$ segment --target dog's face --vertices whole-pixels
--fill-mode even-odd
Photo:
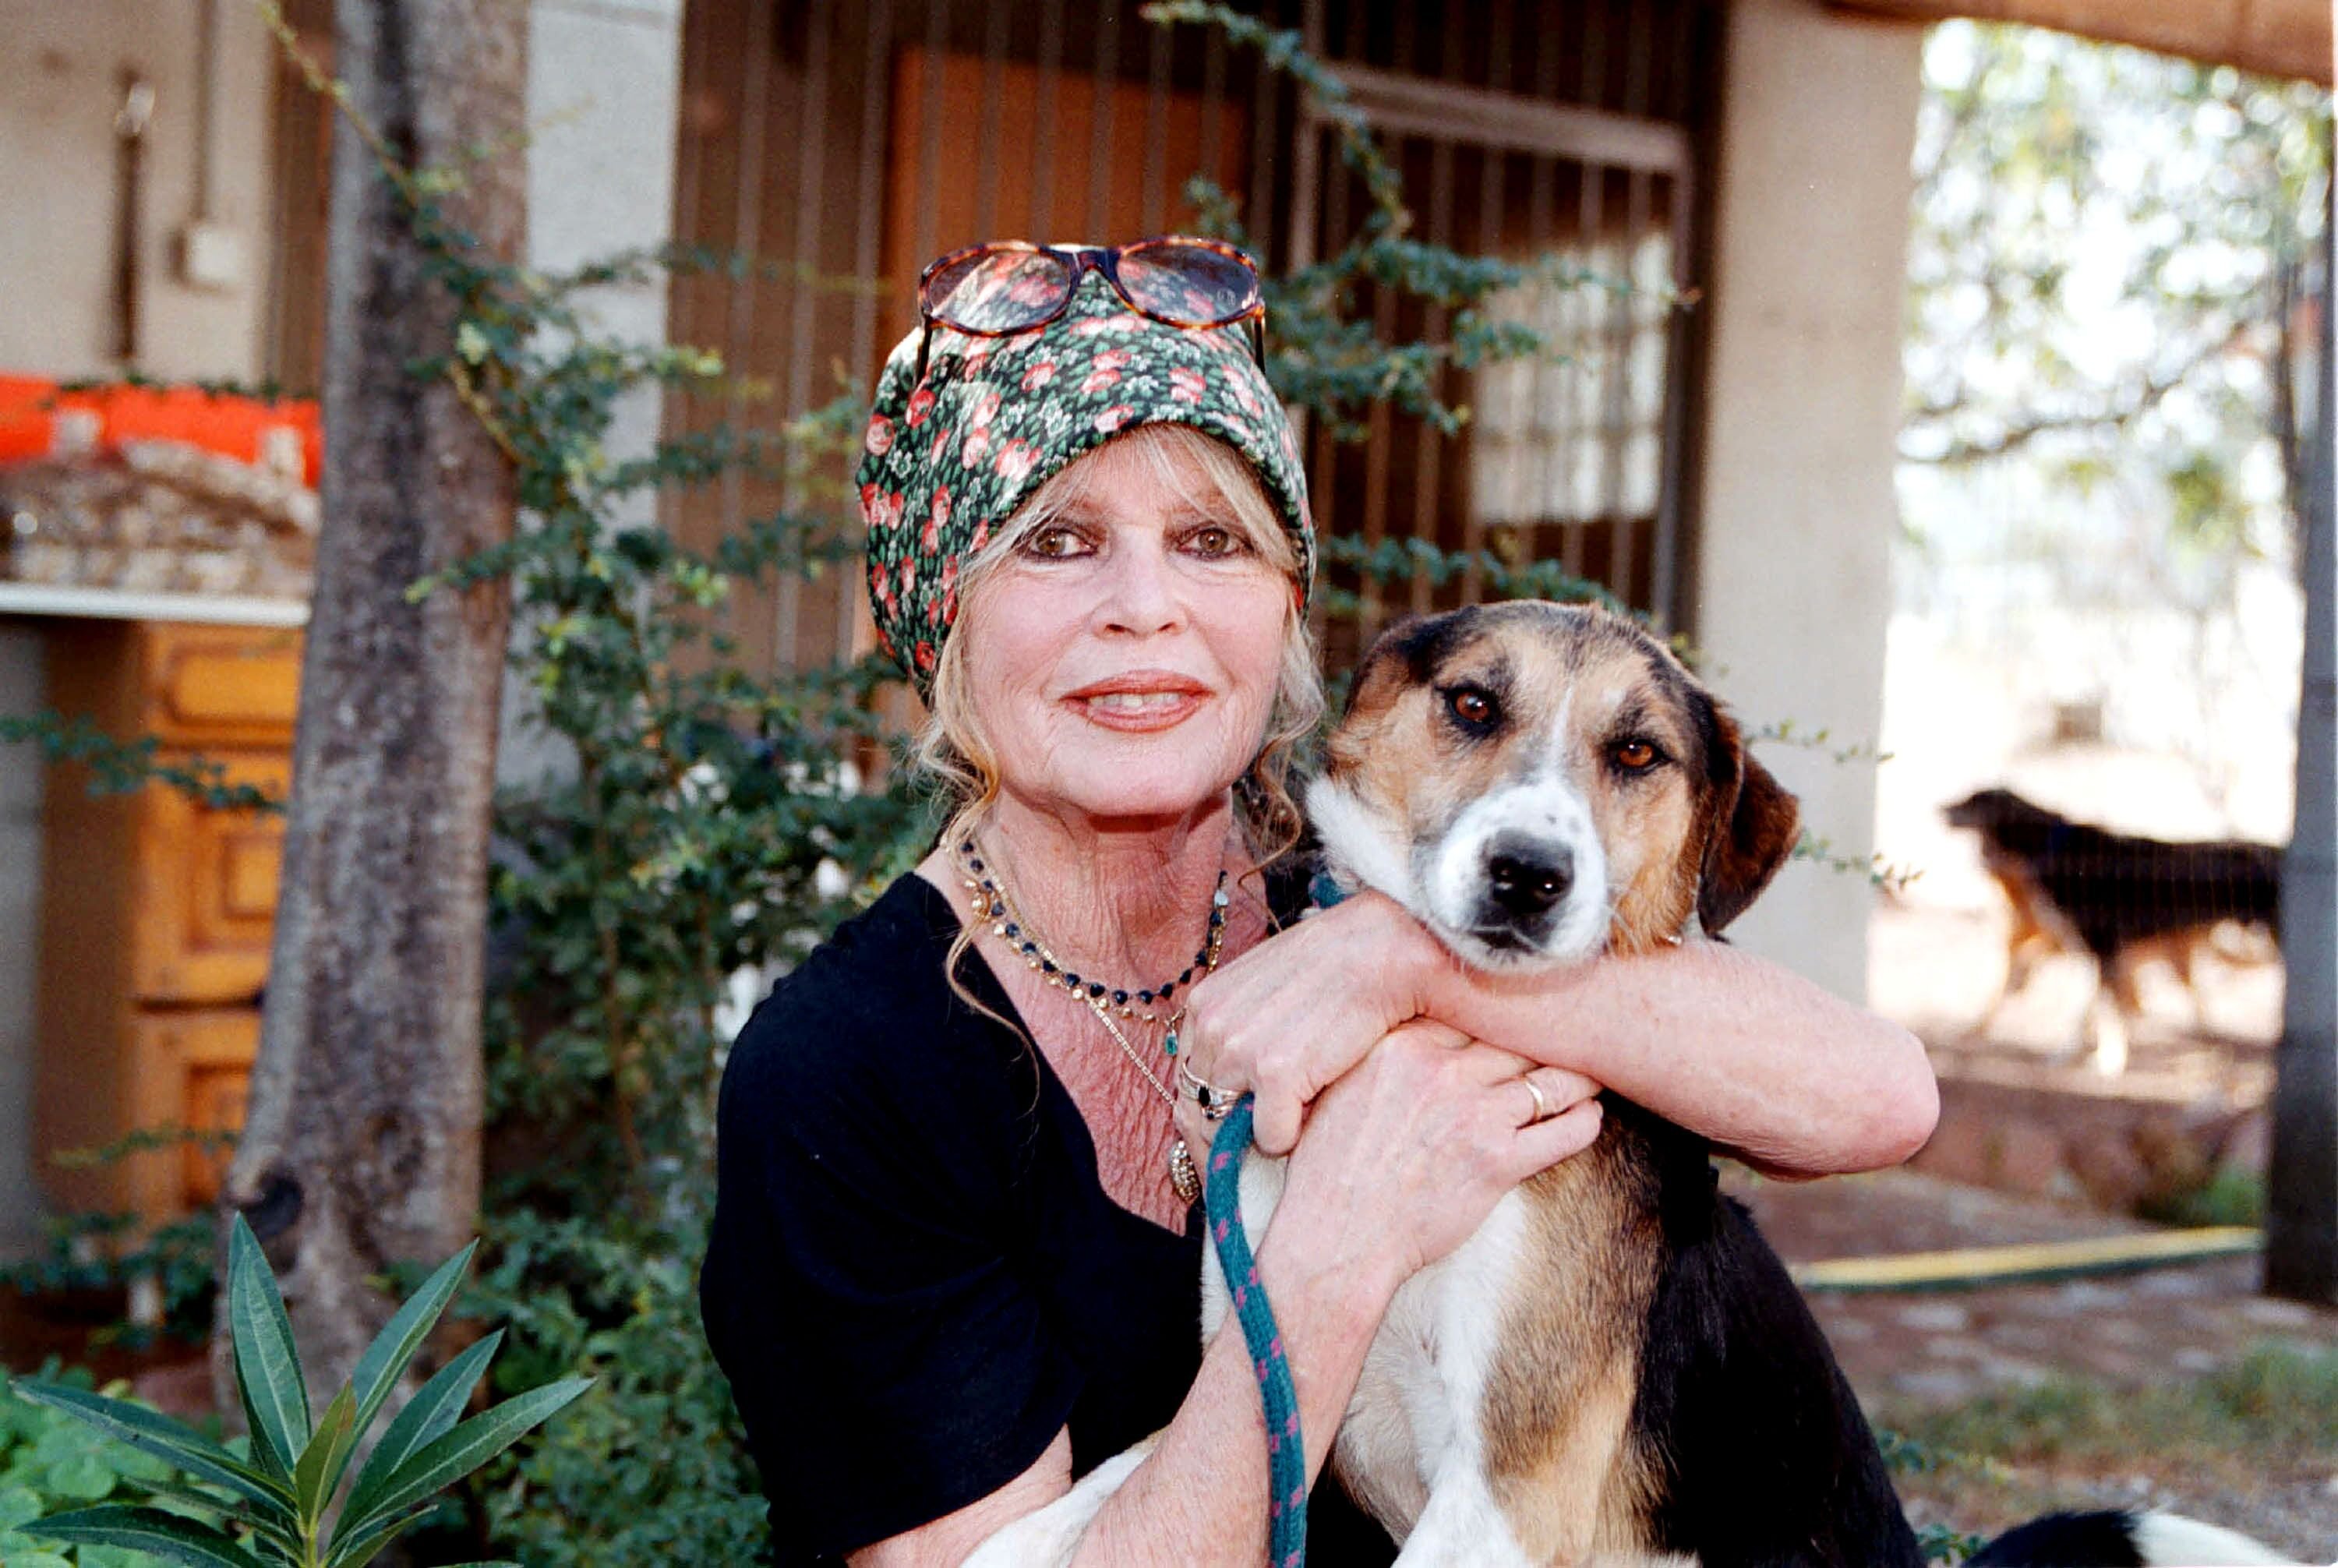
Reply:
[[[1465,960],[1491,970],[1547,966],[1610,951],[1640,951],[1677,936],[1692,911],[1712,934],[1744,909],[1791,851],[1798,818],[1794,801],[1742,748],[1734,723],[1661,645],[1626,620],[1592,608],[1518,603],[1466,609],[1391,628],[1360,665],[1350,710],[1330,740],[1324,773],[1309,790],[1309,810],[1336,869],[1399,900]]]
[[[2012,831],[2036,831],[2063,823],[2066,819],[2005,788],[1996,787],[1980,789],[1941,808],[1945,818],[1952,827],[1976,830],[1987,838],[1996,838]]]

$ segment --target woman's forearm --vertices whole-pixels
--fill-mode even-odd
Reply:
[[[1904,1029],[1848,1004],[1788,970],[1721,945],[1708,943],[1529,975],[1501,977],[1467,969],[1447,956],[1421,965],[1420,1011],[1492,1044],[1593,1077],[1627,1099],[1704,1136],[1766,1172],[1803,1177],[1879,1168],[1906,1160],[1930,1137],[1938,1111],[1937,1088],[1921,1044]]]
[[[1192,1390],[1154,1451],[1099,1513],[1085,1534],[1075,1562],[1080,1568],[1184,1568],[1186,1564],[1256,1568],[1268,1538],[1268,1456],[1259,1389],[1239,1324],[1229,1318],[1209,1348]],[[1283,1337],[1298,1395],[1311,1484],[1321,1471],[1395,1282],[1377,1266],[1323,1259],[1311,1241],[1286,1227],[1263,1240],[1256,1261]]]

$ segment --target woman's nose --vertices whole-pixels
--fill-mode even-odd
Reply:
[[[1098,610],[1107,629],[1144,635],[1174,629],[1182,621],[1184,610],[1176,592],[1164,550],[1154,544],[1113,551],[1105,595]]]

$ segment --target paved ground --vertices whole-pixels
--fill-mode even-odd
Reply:
[[[2135,1389],[2215,1370],[2269,1340],[2338,1348],[2338,1312],[2268,1299],[2257,1293],[2257,1262],[2244,1258],[2117,1278],[1948,1293],[1815,1296],[1812,1304],[1864,1405],[1880,1423],[2067,1372]],[[2249,1532],[2312,1563],[2338,1559],[2338,1479],[2326,1458],[2231,1467],[2137,1452],[2130,1462],[1951,1473],[1905,1481],[1912,1514],[1984,1533],[2055,1505],[2171,1505]],[[1807,1184],[1767,1183],[1734,1172],[1730,1185],[1754,1207],[1773,1243],[1790,1261],[2074,1238],[2141,1228],[2136,1223],[2070,1205],[1965,1188],[1904,1171]]]

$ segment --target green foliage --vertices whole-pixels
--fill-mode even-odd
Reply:
[[[634,1563],[739,1564],[769,1559],[764,1502],[729,1392],[698,1325],[694,1259],[703,1253],[703,1238],[695,1232],[619,1240],[589,1219],[548,1220],[522,1210],[495,1225],[499,1262],[480,1283],[472,1308],[508,1325],[511,1351],[497,1378],[517,1381],[565,1369],[588,1371],[602,1387],[544,1442],[498,1463],[485,1477],[486,1514],[498,1545],[535,1568]]]
[[[2284,554],[2303,467],[2301,397],[2311,358],[2308,294],[2317,289],[2332,129],[2330,94],[2319,88],[2026,27],[1952,22],[1935,30],[1926,49],[1911,240],[1903,457],[1937,472],[2013,459],[2038,482],[2023,494],[2041,558],[2069,549],[2072,529],[2111,529],[2122,518],[2136,537],[2124,545],[2187,603],[2227,591],[2220,562]],[[1988,511],[1991,494],[1912,475],[1902,488],[1917,537],[1933,543]]]
[[[64,718],[46,712],[25,716],[0,715],[0,742],[34,745],[51,763],[76,763],[88,769],[90,792],[96,795],[134,792],[153,782],[174,788],[210,809],[275,812],[282,804],[262,789],[232,781],[223,765],[206,760],[161,757],[161,741],[151,736],[123,740],[106,735],[85,717]]]
[[[2136,1207],[2140,1217],[2176,1227],[2259,1226],[2264,1222],[2266,1205],[2265,1181],[2262,1174],[2236,1166],[2218,1167],[2202,1181],[2168,1191],[2147,1194]]]
[[[32,1295],[125,1289],[134,1279],[152,1279],[163,1298],[160,1334],[193,1345],[209,1339],[215,1296],[215,1225],[207,1214],[151,1227],[133,1213],[93,1213],[66,1215],[49,1221],[45,1248],[29,1258],[0,1265],[0,1288]],[[142,1346],[151,1342],[157,1330],[125,1322],[100,1328],[91,1336],[93,1342]]]
[[[2338,1455],[2338,1350],[2274,1344],[2257,1347],[2230,1366],[2205,1375],[2140,1388],[2117,1389],[2091,1380],[2064,1377],[1906,1418],[1901,1437],[1933,1456],[1933,1462],[1983,1469],[1997,1461],[2050,1459],[2123,1459],[2139,1451],[2164,1456],[2189,1452],[2245,1456],[2288,1465]]]
[[[51,1546],[36,1543],[24,1529],[44,1514],[90,1504],[144,1501],[153,1489],[182,1481],[172,1465],[103,1435],[67,1415],[18,1396],[15,1385],[0,1377],[0,1564],[15,1568],[155,1568],[156,1560],[140,1552],[105,1545]],[[93,1385],[85,1370],[62,1371],[54,1361],[42,1368],[40,1377],[86,1393]],[[107,1391],[118,1396],[123,1390],[117,1385]]]
[[[354,1455],[460,1285],[476,1244],[438,1268],[390,1318],[320,1416],[314,1416],[289,1319],[271,1273],[249,1227],[238,1216],[231,1230],[228,1300],[235,1377],[250,1433],[249,1446],[239,1454],[167,1416],[62,1381],[18,1383],[16,1397],[57,1412],[182,1475],[150,1475],[145,1501],[103,1503],[25,1522],[19,1528],[35,1540],[94,1549],[137,1550],[200,1568],[357,1568],[434,1510],[438,1494],[496,1456],[590,1387],[591,1378],[568,1378],[528,1390],[467,1420],[463,1409],[502,1337],[492,1334],[453,1358],[419,1388],[390,1421],[352,1477]],[[72,1477],[93,1488],[100,1470],[93,1465]],[[78,1495],[107,1496],[112,1485]]]

